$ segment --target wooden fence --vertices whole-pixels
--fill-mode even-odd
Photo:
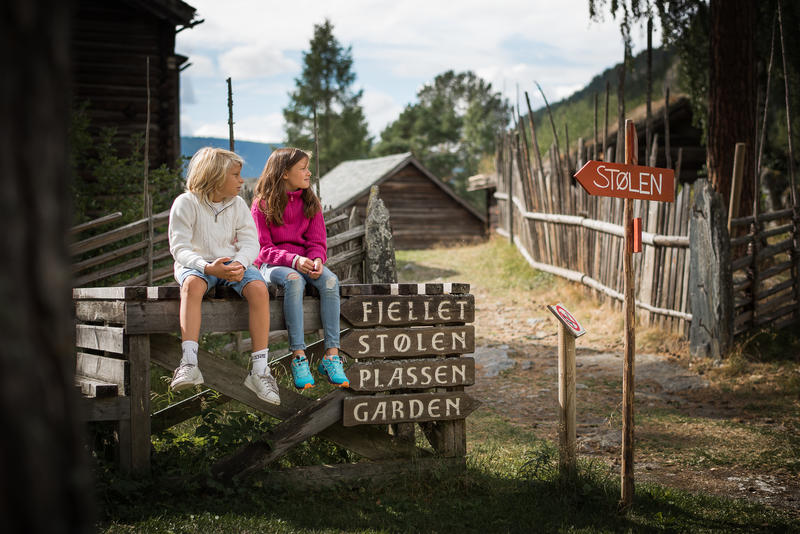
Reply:
[[[145,218],[74,242],[70,247],[73,263],[74,287],[131,286],[146,284],[157,285],[166,281],[171,282],[173,274],[173,261],[169,250],[167,229],[170,211],[164,211],[152,216],[153,238],[150,248],[149,220]],[[328,267],[338,275],[343,284],[361,281],[363,268],[363,240],[366,230],[353,209],[350,213],[325,213],[328,236]],[[122,214],[116,213],[71,228],[70,234],[77,237],[91,230],[107,225],[120,218]]]
[[[747,228],[747,234],[731,239],[734,307],[734,334],[740,334],[766,326],[781,328],[795,321],[800,313],[800,286],[798,279],[800,256],[800,233],[797,226],[800,221],[800,210],[786,209],[773,212],[738,218],[731,220],[731,228]]]
[[[583,284],[618,301],[623,301],[622,250],[624,243],[624,229],[622,225],[622,199],[589,196],[567,170],[573,161],[577,169],[584,164],[581,150],[560,169],[554,146],[547,161],[536,158],[536,167],[532,163],[525,144],[514,132],[505,135],[496,159],[498,212],[498,233],[509,237],[533,267]],[[686,334],[692,317],[688,295],[689,263],[689,209],[693,193],[691,184],[678,187],[675,203],[634,201],[634,217],[642,217],[644,253],[634,255],[635,278],[637,282],[636,303],[649,323]]]

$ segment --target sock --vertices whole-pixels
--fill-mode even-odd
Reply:
[[[182,356],[181,363],[188,363],[194,365],[198,365],[198,351],[199,347],[198,342],[189,340],[182,342]]]
[[[251,361],[252,365],[251,374],[261,376],[270,374],[268,366],[268,347],[259,351],[256,351],[251,354]]]

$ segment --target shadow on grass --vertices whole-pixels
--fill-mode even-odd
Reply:
[[[446,471],[404,476],[384,485],[342,486],[330,490],[308,491],[277,491],[253,485],[226,487],[196,479],[190,483],[175,477],[175,471],[163,469],[158,454],[154,459],[154,472],[170,474],[137,480],[123,478],[104,472],[101,532],[125,532],[515,532],[789,532],[796,528],[788,517],[744,502],[694,495],[654,485],[638,486],[634,506],[628,514],[617,513],[619,486],[615,476],[599,464],[582,462],[575,476],[561,476],[551,447],[532,451],[522,466],[510,472],[497,468],[491,457],[468,458],[467,471],[455,474]],[[193,465],[203,464],[197,458]]]

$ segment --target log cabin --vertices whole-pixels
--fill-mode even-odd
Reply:
[[[428,248],[438,244],[470,243],[486,238],[486,218],[479,211],[457,195],[445,184],[424,167],[410,152],[381,157],[342,162],[320,179],[321,200],[326,212],[350,210],[354,205],[363,220],[371,186],[376,185],[380,186],[380,197],[389,211],[395,247],[399,249]]]
[[[196,25],[195,8],[179,0],[122,0],[111,2],[103,0],[79,0],[73,15],[71,43],[73,61],[71,91],[75,107],[88,103],[87,114],[94,133],[107,126],[116,129],[115,146],[120,154],[129,154],[131,135],[145,133],[147,114],[147,58],[150,58],[149,72],[150,104],[151,109],[149,155],[150,165],[153,169],[164,164],[175,167],[181,154],[180,147],[179,73],[187,58],[175,53],[175,36],[177,32]]]

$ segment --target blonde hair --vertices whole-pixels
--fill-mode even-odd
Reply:
[[[187,170],[186,190],[197,195],[206,200],[210,198],[212,194],[223,186],[227,173],[235,163],[243,167],[244,160],[234,152],[219,148],[205,147],[198,150],[190,160]]]
[[[282,177],[296,164],[305,159],[311,160],[311,153],[295,148],[279,148],[272,152],[255,187],[254,201],[265,216],[268,223],[278,226],[283,225],[283,215],[288,199]],[[321,205],[311,186],[303,191],[301,195],[304,205],[304,216],[308,219],[313,218],[321,209]]]

